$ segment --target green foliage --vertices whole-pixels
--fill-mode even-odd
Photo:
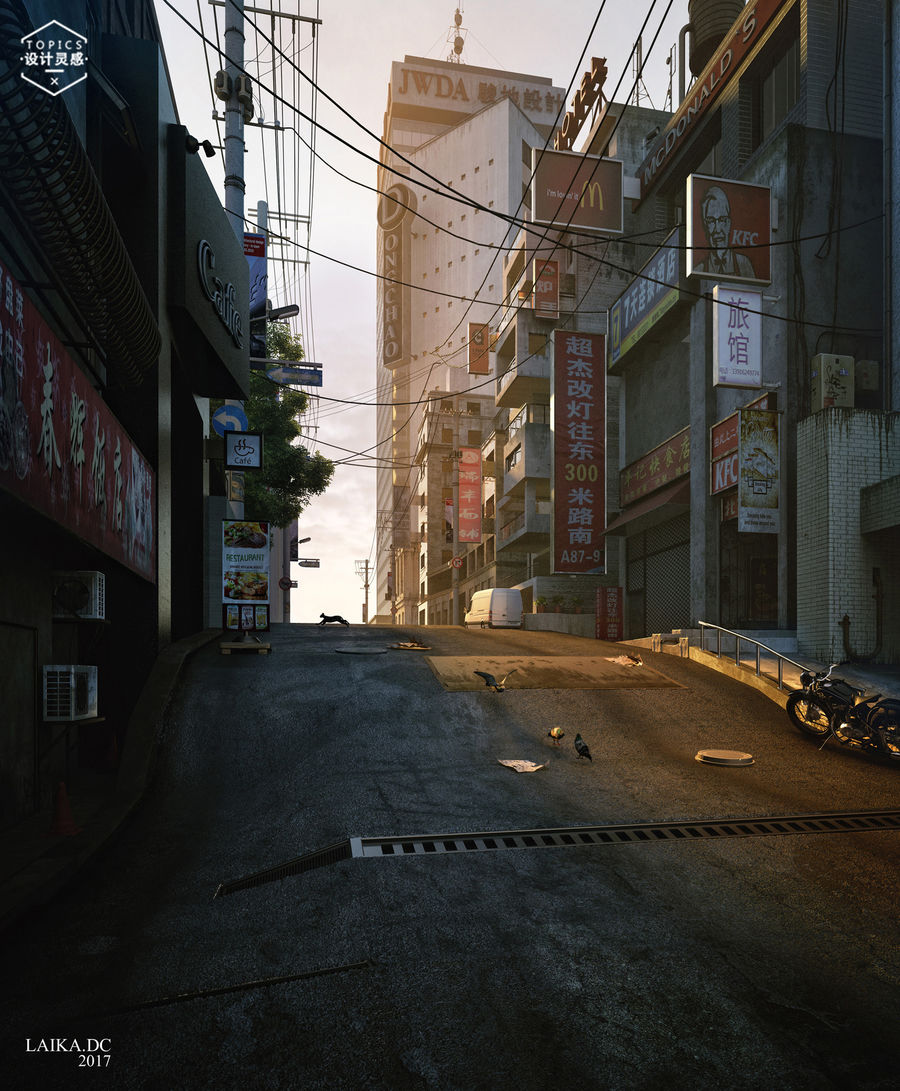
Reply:
[[[308,409],[309,397],[304,391],[271,382],[263,372],[251,371],[249,396],[244,402],[249,431],[263,433],[263,470],[245,473],[244,513],[247,519],[270,521],[276,527],[285,527],[304,510],[312,496],[322,494],[333,479],[334,463],[319,453],[310,454],[297,441],[303,430],[299,419]],[[267,356],[272,359],[299,362],[305,357],[300,338],[293,335],[288,323],[270,323],[267,329]],[[211,402],[212,411],[223,402]]]

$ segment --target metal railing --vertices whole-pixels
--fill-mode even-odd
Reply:
[[[809,668],[805,665],[800,663],[750,637],[711,623],[700,621],[700,650],[713,654],[712,649],[706,646],[707,629],[715,633],[715,655],[720,658],[724,655],[730,658],[731,652],[722,653],[722,634],[735,638],[733,658],[736,665],[741,667],[744,663],[741,653],[741,643],[752,645],[755,650],[748,658],[751,662],[755,656],[755,672],[757,676],[771,677],[761,670],[762,654],[775,660],[777,685],[780,690],[784,688],[784,664],[788,663],[802,672]]]

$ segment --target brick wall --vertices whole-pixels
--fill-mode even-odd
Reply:
[[[876,662],[900,662],[900,530],[896,527],[865,535],[860,532],[861,490],[900,473],[900,414],[883,414],[860,410],[832,408],[800,420],[797,429],[797,608],[798,652],[826,662],[848,659],[841,622],[845,615],[850,619],[849,647],[856,657],[866,657],[877,650]],[[881,583],[881,630],[879,634],[873,571],[877,568]]]

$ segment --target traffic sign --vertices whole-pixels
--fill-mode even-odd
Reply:
[[[451,562],[452,568],[458,569],[462,568],[463,564],[463,558],[459,556],[454,556]]]
[[[265,374],[270,380],[283,385],[306,386],[322,386],[322,369],[320,365],[312,364],[299,366],[291,365],[279,365],[267,368]]]
[[[248,427],[248,418],[243,408],[239,405],[227,403],[214,412],[212,419],[212,426],[217,435],[224,436],[226,431],[246,431]]]

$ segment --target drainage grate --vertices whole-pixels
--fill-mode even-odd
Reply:
[[[353,837],[324,849],[313,851],[284,864],[220,885],[215,896],[225,895],[352,858],[378,858],[519,849],[619,845],[624,844],[695,841],[702,839],[795,834],[864,832],[900,829],[900,810],[820,813],[768,817],[720,819],[696,822],[641,823],[447,834],[364,838]]]

